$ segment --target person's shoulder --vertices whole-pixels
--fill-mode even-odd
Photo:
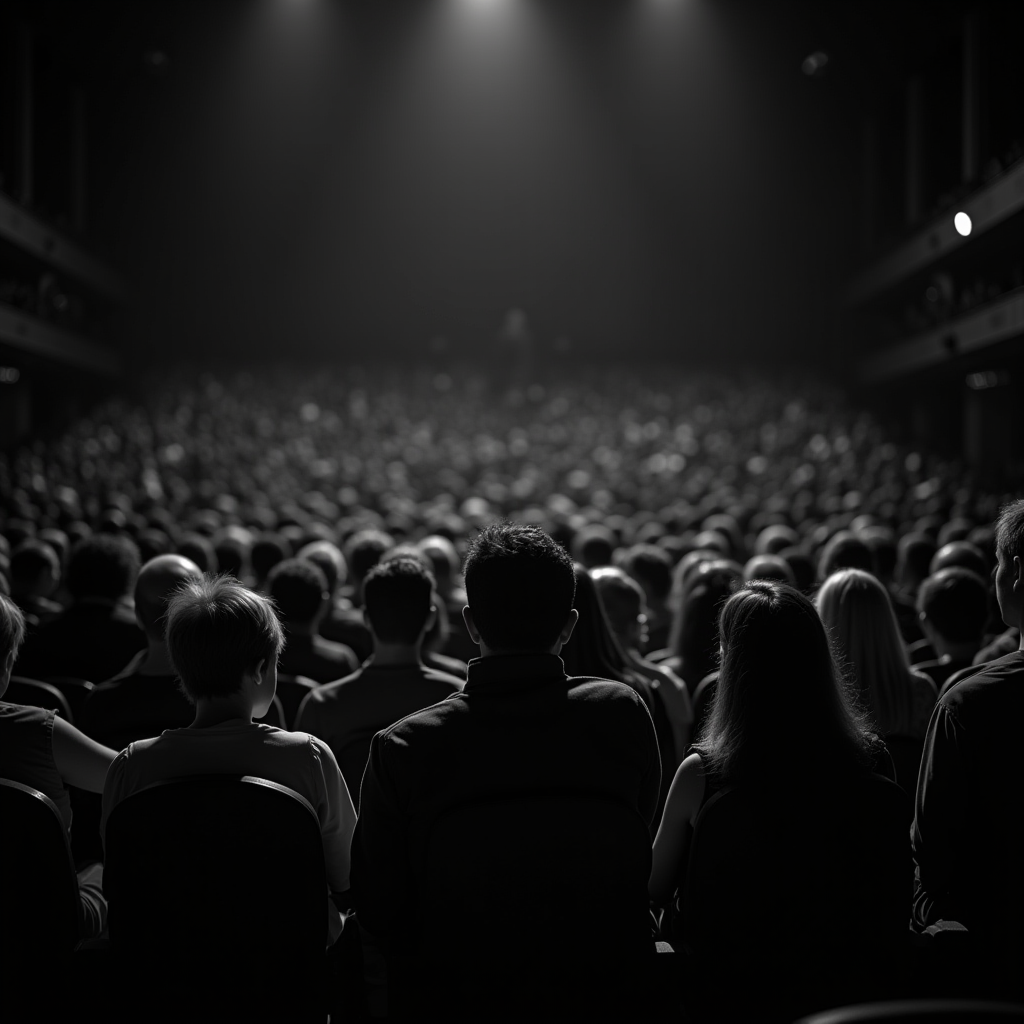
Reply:
[[[994,693],[1004,691],[1009,684],[1015,693],[1024,683],[1024,651],[1018,650],[995,660],[978,666],[972,666],[973,670],[944,689],[939,699],[939,703],[948,707],[965,707],[980,701],[987,701]]]
[[[601,677],[582,676],[569,678],[570,687],[568,693],[570,700],[592,703],[644,703],[643,699],[634,688],[626,683]]]
[[[378,733],[381,744],[405,746],[414,736],[432,734],[440,737],[440,728],[443,723],[466,713],[468,709],[463,692],[459,691],[436,703],[413,712],[396,721]]]

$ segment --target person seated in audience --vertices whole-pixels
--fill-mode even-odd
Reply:
[[[910,666],[887,591],[872,574],[856,569],[844,569],[830,576],[818,592],[815,603],[822,620],[852,676],[863,705],[869,710],[875,729],[885,738],[892,736],[923,738],[937,695],[936,685],[927,674]]]
[[[650,894],[655,906],[668,907],[681,877],[697,813],[721,788],[757,781],[775,758],[781,741],[799,748],[799,772],[806,778],[822,779],[852,771],[870,772],[882,766],[890,777],[893,771],[883,742],[870,731],[866,719],[847,695],[824,628],[812,604],[795,589],[777,581],[755,580],[744,585],[725,602],[720,615],[721,667],[714,701],[701,735],[674,775],[660,828],[654,842]]]
[[[769,554],[754,555],[743,567],[743,582],[749,582],[754,579],[773,579],[795,587],[795,577],[789,564],[781,555]]]
[[[937,657],[917,664],[917,668],[931,678],[940,692],[947,679],[956,672],[971,665],[981,645],[988,614],[988,590],[983,579],[970,570],[955,566],[943,569],[926,579],[919,589],[917,601],[921,626]]]
[[[556,941],[568,960],[553,980],[559,985],[580,984],[579,998],[608,1006],[613,983],[632,983],[634,963],[652,948],[646,903],[623,905],[598,893],[591,904],[579,903],[567,918],[561,906],[543,905],[525,927],[503,924],[488,934],[463,934],[461,919],[454,926],[462,946],[456,957],[463,969],[458,982],[438,984],[432,972],[454,955],[448,943],[453,923],[421,919],[420,907],[439,898],[426,867],[431,836],[453,816],[511,801],[520,814],[582,813],[580,799],[614,802],[647,826],[653,821],[660,787],[660,762],[653,722],[642,699],[628,686],[608,680],[568,679],[559,656],[579,617],[572,605],[577,578],[569,554],[538,528],[499,522],[482,530],[465,558],[466,624],[482,655],[469,664],[469,680],[462,691],[375,734],[362,784],[360,817],[353,849],[353,894],[361,925],[382,945],[388,962],[389,1012],[434,1017],[480,1016],[481,1006],[470,1001],[484,969],[501,985],[501,1004],[484,1009],[490,1017],[552,995],[546,983],[559,965],[541,963],[543,996],[538,991],[538,978],[523,966],[540,943],[546,948]],[[599,873],[597,866],[567,863],[567,851],[556,841],[546,841],[543,858],[522,861],[516,874],[493,877],[474,867],[459,900],[485,909],[499,892],[502,900],[535,903],[553,869],[561,875]],[[609,834],[608,844],[634,844],[636,837]],[[622,922],[607,938],[601,922]],[[594,827],[604,822],[604,812],[594,809]],[[617,880],[631,891],[639,878]],[[591,949],[595,934],[601,934],[601,950]],[[446,941],[437,943],[437,928],[445,928]]]
[[[231,575],[241,582],[250,583],[251,567],[250,555],[252,544],[251,532],[237,526],[229,526],[218,531],[213,540],[213,548],[219,572]]]
[[[267,579],[272,569],[280,562],[292,556],[292,548],[287,539],[280,534],[271,532],[258,535],[250,551],[250,557],[254,578],[253,588],[262,593],[266,592]]]
[[[672,559],[663,548],[653,544],[636,544],[627,550],[623,563],[624,571],[643,588],[647,615],[647,638],[641,652],[662,650],[668,646],[672,617],[669,601],[672,585]]]
[[[101,793],[107,771],[115,756],[115,751],[92,740],[51,710],[2,702],[25,632],[24,619],[18,607],[7,597],[0,595],[0,776],[40,791],[56,805],[69,837],[72,826],[72,809],[68,785],[93,793]],[[79,923],[81,938],[86,939],[99,936],[106,924],[107,906],[102,889],[102,864],[90,864],[78,872],[81,911]],[[5,879],[6,885],[17,884],[17,879]],[[17,841],[15,836],[6,836],[4,842]]]
[[[285,639],[271,602],[229,577],[203,577],[185,581],[169,600],[166,616],[166,641],[172,664],[188,697],[195,705],[195,719],[189,727],[165,730],[160,736],[132,742],[113,759],[104,787],[101,832],[117,804],[153,783],[192,775],[213,774],[251,775],[277,782],[299,793],[310,803],[320,823],[328,885],[333,894],[349,889],[350,848],[356,816],[346,784],[328,744],[305,733],[289,732],[254,721],[265,716],[276,694],[278,657]],[[340,936],[341,917],[328,899],[329,942]]]
[[[984,555],[975,545],[963,540],[948,542],[938,549],[932,559],[929,569],[929,574],[933,575],[942,569],[957,566],[970,570],[984,580],[989,575],[990,567],[986,560]]]
[[[866,542],[850,530],[840,530],[829,539],[822,550],[818,563],[818,582],[821,583],[833,573],[843,568],[857,568],[868,572],[872,572],[873,562],[871,551]]]
[[[207,536],[197,532],[192,532],[184,535],[177,545],[177,553],[200,567],[201,571],[215,574],[220,571],[216,551],[212,542]]]
[[[466,605],[465,591],[460,578],[461,563],[457,550],[451,540],[444,536],[433,534],[422,539],[417,546],[419,550],[428,560],[435,578],[438,598],[445,611],[448,627],[448,634],[440,653],[453,657],[464,663],[476,656],[477,651],[462,622],[461,609]]]
[[[73,603],[60,615],[42,626],[29,638],[19,656],[15,674],[37,678],[61,676],[82,678],[93,682],[108,679],[123,668],[131,657],[146,646],[145,635],[136,623],[126,600],[134,584],[139,567],[138,552],[133,542],[123,535],[95,534],[75,545],[69,558],[65,581]]]
[[[165,729],[185,727],[194,720],[194,707],[182,691],[166,643],[166,616],[168,601],[183,583],[201,578],[202,574],[195,562],[176,554],[165,554],[151,560],[140,568],[134,591],[136,621],[145,634],[147,645],[113,678],[96,686],[85,702],[80,723],[84,732],[116,750],[122,749],[135,740],[157,735]]]
[[[924,639],[917,607],[917,594],[921,584],[929,575],[931,561],[937,549],[934,540],[926,534],[917,531],[901,536],[897,546],[897,562],[894,578],[894,585],[890,592],[904,641],[909,645]]]
[[[920,929],[942,920],[955,920],[967,927],[987,977],[983,993],[986,998],[1011,997],[1019,1001],[1024,995],[1019,964],[1024,961],[1021,923],[1024,919],[1024,815],[1024,746],[1020,738],[1020,724],[1024,715],[1024,644],[1018,650],[981,666],[941,694],[930,719],[917,789],[913,841],[918,876],[913,918]],[[1007,626],[1024,627],[1024,499],[1005,506],[997,523],[995,589],[1000,613]]]
[[[339,611],[329,623],[329,632],[325,629],[324,635],[331,639],[345,644],[353,650],[361,664],[373,651],[372,637],[363,617],[363,583],[368,573],[380,560],[384,553],[394,546],[394,538],[378,529],[359,530],[349,538],[345,545],[345,559],[351,575],[348,586],[341,593],[349,602],[350,608]]]
[[[592,523],[578,530],[573,538],[571,548],[573,557],[587,569],[603,566],[611,565],[616,545],[615,534],[607,527],[599,523]]]
[[[320,625],[320,635],[329,638],[330,624],[343,608],[348,604],[340,599],[340,591],[346,581],[348,572],[344,557],[340,549],[333,541],[321,539],[307,543],[297,551],[296,557],[313,563],[322,571],[327,582],[328,595],[328,606]]]
[[[359,663],[350,647],[321,637],[318,632],[320,623],[329,606],[328,583],[322,571],[313,562],[297,558],[284,560],[273,567],[267,580],[267,593],[274,601],[282,620],[288,642],[280,658],[280,671],[285,675],[306,677],[318,683],[324,683],[347,675],[357,669]]]
[[[411,557],[383,560],[369,572],[363,586],[365,620],[373,635],[374,653],[355,673],[312,691],[301,703],[294,728],[317,736],[329,743],[358,806],[359,789],[373,735],[402,718],[463,690],[463,679],[427,667],[422,660],[422,643],[436,613],[436,596],[432,575]]]
[[[56,618],[62,611],[61,605],[51,599],[60,582],[61,564],[57,553],[50,544],[37,539],[25,540],[12,554],[10,562],[10,574],[11,595],[22,611],[27,625],[31,628],[37,627]]]
[[[663,782],[681,761],[689,742],[693,719],[692,705],[684,683],[669,667],[645,661],[640,652],[646,644],[647,617],[644,591],[639,583],[618,567],[595,568],[590,574],[611,631],[625,657],[628,667],[645,677],[653,693],[655,704],[655,723],[657,728],[660,716],[657,705],[661,703],[664,716],[671,728],[672,743],[668,743],[659,729],[659,742],[662,756]]]

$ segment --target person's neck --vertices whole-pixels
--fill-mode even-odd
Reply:
[[[245,698],[243,694],[234,694],[227,697],[197,700],[195,718],[190,727],[196,729],[212,727],[231,721],[243,721],[251,724],[253,707]]]
[[[145,656],[136,669],[136,674],[144,676],[176,676],[176,671],[171,662],[166,643],[163,639],[148,638],[148,648]]]
[[[374,646],[374,652],[371,659],[371,664],[376,667],[398,667],[422,665],[422,644],[384,643],[377,641]]]

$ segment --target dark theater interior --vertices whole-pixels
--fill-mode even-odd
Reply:
[[[645,1024],[895,1024],[1024,1021],[1024,2],[1014,0],[0,0],[0,963],[0,1019],[16,1022],[641,1022]]]

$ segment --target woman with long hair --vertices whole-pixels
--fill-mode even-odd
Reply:
[[[776,581],[757,580],[746,584],[726,601],[720,616],[721,669],[715,698],[701,736],[676,771],[654,845],[649,895],[658,906],[667,905],[681,876],[694,823],[707,798],[723,787],[763,780],[766,769],[779,762],[780,750],[797,749],[800,772],[819,778],[850,771],[872,771],[877,761],[889,761],[883,744],[869,730],[865,719],[845,690],[824,627],[811,602],[792,587]]]
[[[891,601],[886,589],[874,576],[862,570],[849,568],[837,572],[828,577],[817,594],[815,603],[821,619],[832,637],[856,687],[862,704],[870,712],[875,728],[883,737],[898,736],[923,739],[937,696],[935,685],[928,677],[910,666]]]

